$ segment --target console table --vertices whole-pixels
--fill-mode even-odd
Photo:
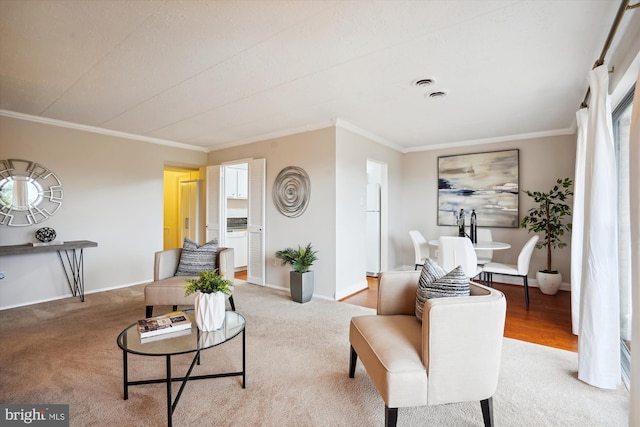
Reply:
[[[79,296],[81,301],[84,302],[84,285],[83,262],[83,249],[89,247],[97,247],[98,243],[85,240],[70,241],[59,244],[41,245],[34,246],[30,244],[0,246],[0,256],[31,254],[56,251],[62,264],[69,287],[74,297]],[[64,261],[65,257],[67,262]]]

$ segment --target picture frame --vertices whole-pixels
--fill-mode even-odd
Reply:
[[[470,223],[468,217],[475,209],[478,227],[494,227],[519,228],[519,149],[504,150],[438,157],[438,226],[455,226],[461,209],[463,209],[466,217],[466,225]]]

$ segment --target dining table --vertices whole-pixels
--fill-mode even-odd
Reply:
[[[511,248],[511,245],[508,243],[496,241],[479,241],[476,243],[471,244],[475,250],[505,250]],[[427,241],[430,246],[438,247],[439,243],[439,239],[434,239]]]

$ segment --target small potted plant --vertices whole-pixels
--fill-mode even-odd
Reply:
[[[557,292],[562,282],[562,276],[558,271],[552,269],[552,249],[565,247],[566,245],[561,239],[565,231],[571,231],[571,222],[565,218],[571,216],[571,208],[567,203],[567,198],[573,195],[571,188],[573,180],[567,178],[563,179],[557,179],[556,183],[552,189],[545,193],[536,191],[523,191],[537,203],[536,207],[530,209],[527,216],[522,219],[521,226],[530,232],[539,233],[544,233],[544,238],[538,241],[536,248],[540,249],[546,247],[547,251],[546,269],[537,272],[536,277],[540,289],[544,294],[553,295]]]
[[[313,271],[308,270],[317,259],[316,252],[312,248],[311,242],[305,248],[300,246],[296,249],[290,247],[276,252],[275,257],[281,260],[283,265],[290,264],[292,269],[290,273],[290,291],[293,300],[300,303],[304,303],[309,301],[313,294],[314,285],[313,280]]]
[[[195,312],[196,322],[200,330],[205,331],[213,331],[219,329],[223,324],[225,317],[225,295],[231,294],[232,290],[232,282],[226,279],[219,273],[217,269],[210,271],[201,271],[198,278],[194,279],[185,279],[189,284],[185,286],[185,296],[189,295],[193,293],[197,293],[194,306]]]

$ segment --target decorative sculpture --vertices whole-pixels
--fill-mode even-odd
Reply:
[[[44,227],[37,230],[36,229],[35,235],[36,239],[40,241],[41,242],[46,243],[54,241],[57,235],[56,231],[52,228],[48,227]]]
[[[281,170],[274,183],[273,192],[274,203],[277,209],[284,215],[292,218],[300,216],[306,209],[308,205],[310,197],[310,180],[308,175],[302,168],[294,166],[290,166]]]

